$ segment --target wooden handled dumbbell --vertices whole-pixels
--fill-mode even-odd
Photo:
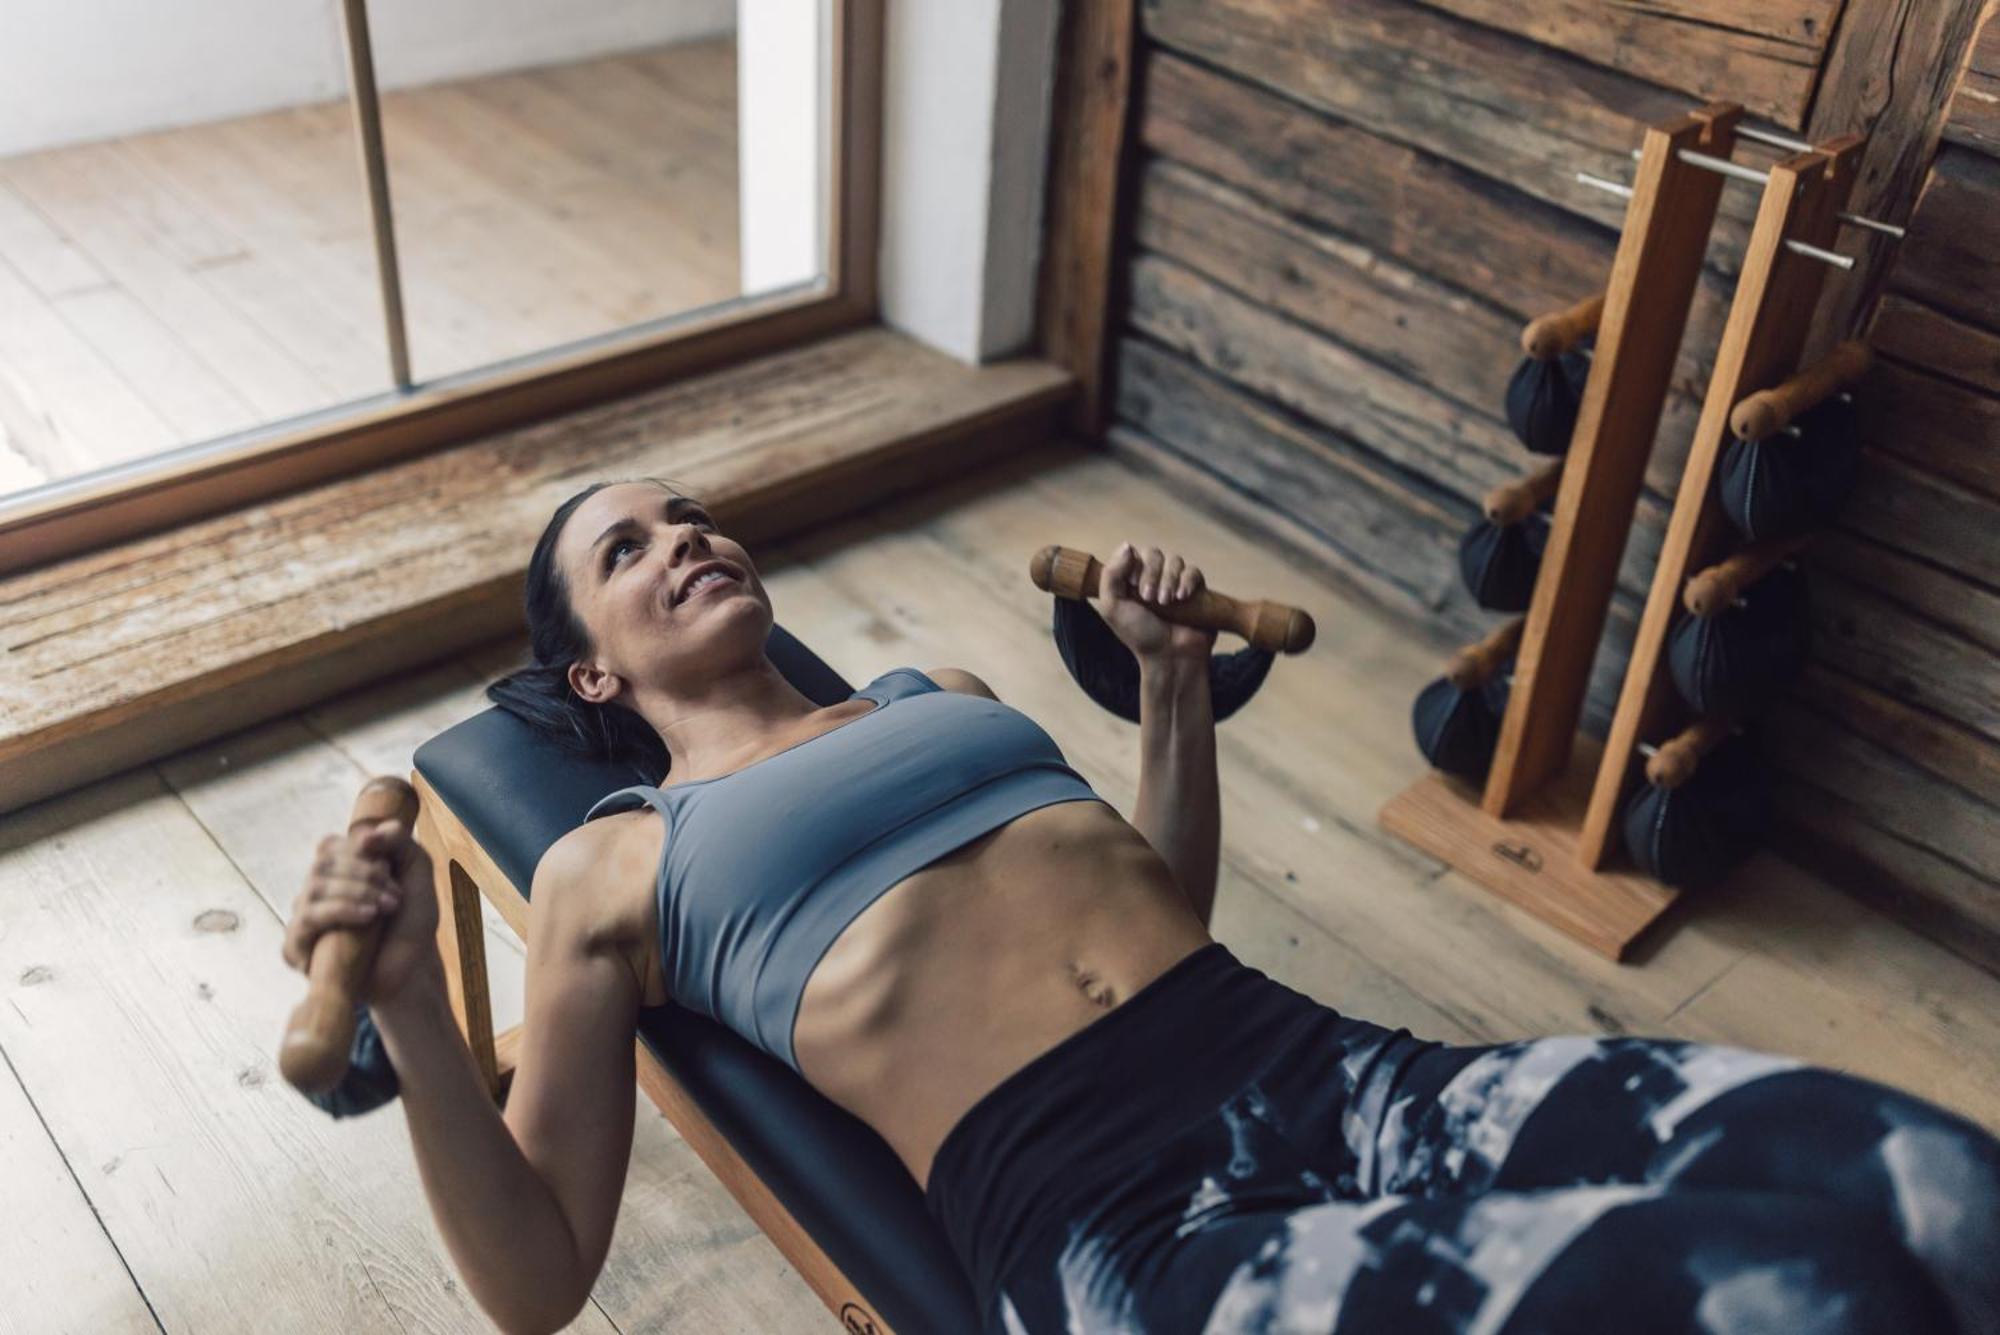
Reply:
[[[1653,786],[1669,790],[1680,787],[1693,776],[1702,758],[1733,732],[1732,724],[1725,720],[1711,717],[1698,720],[1670,739],[1652,748],[1641,747],[1642,753],[1650,750],[1645,767],[1646,778]]]
[[[307,972],[308,994],[291,1015],[280,1046],[278,1064],[286,1080],[303,1093],[322,1094],[336,1087],[346,1073],[359,1004],[379,948],[384,923],[379,919],[362,928],[338,928],[327,931],[315,941]],[[383,821],[398,820],[407,831],[414,828],[419,801],[410,783],[390,775],[371,779],[356,798],[348,829],[349,836],[361,835]]]
[[[1518,480],[1493,488],[1483,497],[1482,508],[1487,518],[1495,524],[1504,526],[1521,522],[1538,507],[1554,496],[1560,485],[1563,461],[1559,457]]]
[[[1444,676],[1455,687],[1461,690],[1472,690],[1484,685],[1517,654],[1526,619],[1517,617],[1497,628],[1481,641],[1461,649],[1447,661]]]
[[[1583,338],[1595,332],[1601,319],[1604,302],[1603,294],[1595,294],[1579,301],[1566,309],[1539,317],[1524,326],[1521,336],[1521,348],[1530,357],[1544,361],[1551,360],[1569,351]]]
[[[1684,590],[1684,604],[1689,612],[1698,617],[1712,617],[1729,608],[1747,588],[1803,549],[1810,540],[1810,534],[1784,539],[1772,540],[1747,546],[1724,560],[1699,572],[1690,578]]]
[[[1227,631],[1239,635],[1256,648],[1290,654],[1301,653],[1312,645],[1317,631],[1312,617],[1304,610],[1265,600],[1240,600],[1206,588],[1184,601],[1154,610],[1165,620],[1206,630]],[[1065,598],[1084,599],[1098,595],[1104,565],[1088,552],[1054,545],[1037,552],[1030,562],[1030,577],[1038,588]]]
[[[1736,404],[1729,417],[1733,432],[1743,440],[1759,440],[1778,432],[1802,414],[1863,375],[1873,361],[1870,349],[1862,342],[1851,340],[1841,343],[1817,363],[1775,387],[1752,393]]]

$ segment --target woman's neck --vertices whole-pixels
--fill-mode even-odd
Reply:
[[[819,709],[813,701],[791,684],[768,658],[761,658],[758,666],[719,675],[696,695],[680,692],[639,697],[639,711],[659,732],[668,749],[672,773],[678,778],[696,778],[732,770],[763,752],[774,741]]]

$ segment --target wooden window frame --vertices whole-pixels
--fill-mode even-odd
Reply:
[[[827,164],[830,202],[824,277],[816,283],[731,305],[656,320],[551,350],[385,394],[393,402],[331,408],[279,426],[196,444],[33,490],[24,503],[0,508],[0,574],[35,566],[441,448],[474,436],[550,416],[876,319],[883,0],[828,0],[833,127]]]

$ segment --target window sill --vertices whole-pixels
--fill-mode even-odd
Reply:
[[[0,808],[2,812],[520,628],[521,581],[535,538],[560,500],[597,477],[661,476],[706,499],[734,536],[766,542],[981,461],[1017,439],[1044,439],[1073,386],[1065,372],[1034,359],[969,368],[882,328],[839,335],[657,389],[0,579],[0,628],[8,671],[0,679]]]

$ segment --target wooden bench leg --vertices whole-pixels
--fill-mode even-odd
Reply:
[[[438,946],[444,963],[450,1006],[489,1091],[498,1100],[504,1096],[505,1084],[500,1075],[491,1010],[490,990],[484,945],[480,888],[451,853],[428,807],[420,806],[416,835],[431,857],[439,909]]]

